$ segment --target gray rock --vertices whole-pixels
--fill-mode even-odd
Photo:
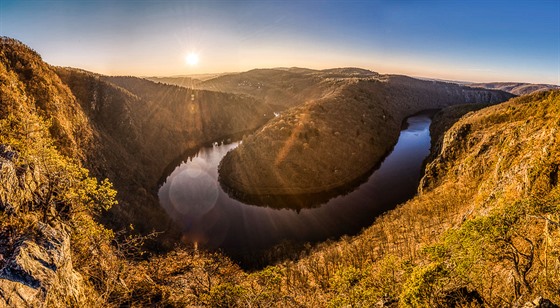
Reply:
[[[83,295],[83,281],[81,276],[73,270],[71,259],[70,238],[67,232],[52,227],[45,224],[39,223],[34,237],[24,237],[18,240],[12,256],[8,256],[6,261],[0,271],[0,306],[17,307],[39,307],[48,305],[48,296],[50,292],[70,302],[79,303]]]

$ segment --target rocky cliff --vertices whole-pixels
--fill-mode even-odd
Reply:
[[[56,303],[65,302],[67,306],[82,305],[89,303],[85,291],[87,287],[81,275],[73,269],[71,247],[69,234],[62,230],[61,226],[54,228],[48,225],[40,223],[32,230],[33,236],[28,235],[13,239],[12,250],[7,254],[2,254],[0,270],[0,306],[7,307],[47,307]],[[3,246],[2,253],[6,252]],[[90,306],[95,303],[89,302]]]
[[[536,178],[549,174],[549,183],[556,182],[555,162],[556,158],[555,139],[560,123],[554,115],[558,113],[559,91],[548,91],[516,99],[500,105],[486,108],[474,113],[468,114],[446,131],[436,159],[428,164],[421,185],[422,190],[428,190],[437,185],[442,179],[442,175],[462,177],[472,177],[471,182],[481,182],[479,175],[488,174],[487,166],[496,166],[494,173],[495,178],[508,178],[507,182],[498,183],[492,182],[487,184],[488,188],[493,186],[498,187],[508,184],[514,185],[514,191],[529,193],[537,183]],[[534,151],[534,144],[539,144],[541,151],[540,155],[529,154]],[[469,163],[458,165],[454,162],[460,159]],[[514,174],[508,166],[517,166]],[[507,170],[508,177],[501,175],[502,170]],[[543,165],[547,160],[551,160],[549,166]],[[524,168],[540,168],[544,170],[532,170]]]

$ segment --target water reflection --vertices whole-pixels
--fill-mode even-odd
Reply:
[[[376,216],[413,196],[419,181],[423,159],[429,154],[430,142],[429,130],[430,118],[426,113],[407,118],[408,126],[402,131],[395,147],[379,167],[365,182],[348,194],[334,197],[317,208],[305,208],[298,211],[252,206],[231,198],[223,190],[217,181],[218,176],[217,167],[222,157],[230,150],[236,147],[238,143],[215,145],[203,148],[195,155],[179,165],[169,176],[159,191],[160,203],[184,233],[186,240],[199,243],[211,248],[222,248],[227,252],[241,249],[246,251],[268,247],[286,239],[297,241],[318,241],[346,234],[355,234],[372,223]]]
[[[192,217],[197,218],[205,214],[213,208],[218,197],[219,192],[216,181],[208,172],[209,167],[205,160],[197,156],[188,164],[187,168],[183,168],[169,179],[170,183],[169,190],[169,200],[174,209],[184,215],[188,215]]]

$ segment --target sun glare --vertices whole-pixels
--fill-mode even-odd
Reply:
[[[186,55],[185,59],[187,64],[191,66],[193,66],[197,65],[199,61],[199,57],[198,54],[194,53],[190,53]]]

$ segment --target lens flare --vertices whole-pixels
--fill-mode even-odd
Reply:
[[[193,219],[200,218],[211,210],[215,205],[219,193],[219,189],[215,179],[206,172],[202,170],[198,174],[188,170],[184,170],[172,179],[169,191],[169,195],[171,203],[176,211]]]

